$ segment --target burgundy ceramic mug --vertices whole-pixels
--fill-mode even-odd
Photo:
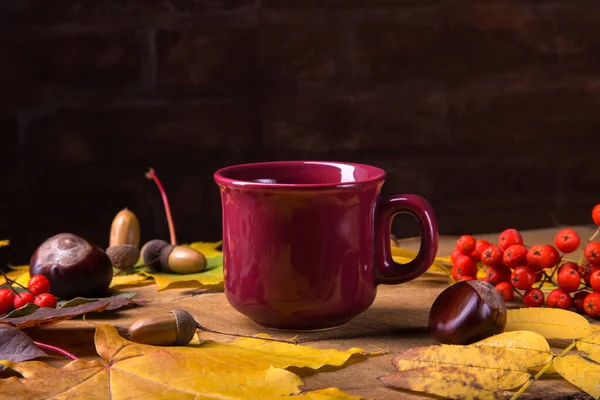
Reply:
[[[342,325],[368,308],[374,301],[378,284],[399,284],[416,278],[424,273],[434,261],[438,245],[437,223],[433,209],[423,197],[408,194],[380,197],[380,191],[385,179],[385,171],[374,166],[338,162],[282,161],[230,166],[217,171],[213,176],[221,191],[223,227],[224,285],[226,297],[233,307],[259,324],[268,328],[297,331],[327,329]],[[411,213],[419,221],[421,232],[420,250],[416,258],[407,264],[398,264],[391,259],[390,227],[393,216],[401,212]]]

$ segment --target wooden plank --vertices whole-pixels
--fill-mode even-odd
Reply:
[[[449,285],[446,276],[428,273],[414,281],[397,286],[380,286],[374,304],[365,312],[344,326],[332,331],[299,334],[298,339],[306,345],[323,348],[347,349],[351,347],[359,347],[371,351],[386,350],[387,354],[355,362],[344,368],[330,368],[317,374],[306,371],[293,371],[301,374],[306,383],[305,389],[313,389],[336,386],[352,394],[374,399],[415,399],[424,397],[383,387],[375,378],[394,372],[391,360],[396,353],[412,347],[436,344],[427,331],[429,307],[439,293]],[[257,325],[233,309],[228,303],[223,293],[212,293],[193,296],[182,295],[183,289],[173,289],[157,292],[155,285],[123,290],[138,292],[137,298],[150,301],[147,305],[119,311],[87,315],[86,320],[90,322],[106,322],[114,325],[124,333],[132,320],[138,317],[176,308],[187,309],[202,325],[221,331],[247,334],[268,333],[275,337],[288,338],[293,334],[269,331]],[[93,358],[95,354],[93,343],[93,328],[88,322],[80,320],[70,320],[48,328],[25,330],[33,339],[62,347],[83,358]],[[551,378],[537,381],[522,398],[585,398],[579,390],[562,379]],[[526,244],[551,243],[557,229],[552,229],[523,232]],[[448,255],[454,246],[455,237],[442,237],[439,255]],[[201,332],[201,337],[222,341],[230,341],[236,338]],[[418,249],[418,240],[412,239],[401,241],[404,247]],[[577,227],[583,238],[589,237],[594,231],[591,227]],[[477,236],[495,242],[497,233]],[[54,365],[64,365],[64,360],[51,360]],[[510,302],[513,308],[521,305],[517,302]]]

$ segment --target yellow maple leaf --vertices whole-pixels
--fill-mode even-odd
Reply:
[[[29,266],[27,265],[22,265],[18,266],[13,266],[10,271],[6,274],[9,278],[17,281],[17,282],[26,286],[28,282],[29,278],[29,272],[28,274]],[[6,281],[3,276],[0,276],[0,285],[6,284]],[[25,278],[23,276],[26,274]]]
[[[223,253],[219,250],[216,250],[222,245],[222,240],[217,242],[194,242],[184,245],[202,253],[206,258],[212,258],[220,255]]]
[[[600,398],[600,364],[575,354],[571,354],[561,357],[556,357],[554,360],[554,367],[559,374],[568,381],[581,389],[596,399]]]
[[[300,387],[303,383],[300,377],[283,368],[284,363],[300,367],[311,366],[310,362],[321,357],[324,364],[329,364],[327,357],[332,355],[328,352],[320,354],[322,350],[301,346],[304,350],[303,354],[291,355],[289,360],[280,359],[289,345],[285,344],[282,350],[275,346],[272,350],[278,352],[268,357],[269,351],[243,348],[239,346],[206,342],[197,346],[161,347],[136,344],[121,337],[113,326],[103,324],[96,326],[95,340],[97,353],[103,360],[76,360],[61,368],[55,368],[39,361],[29,361],[17,363],[1,362],[19,373],[25,378],[14,378],[0,379],[0,399],[25,398],[29,399],[96,398],[127,399],[133,398],[154,399],[190,399],[205,398],[272,399],[298,395],[302,398],[319,400],[324,399],[354,400],[359,399],[335,388],[302,393]]]
[[[542,335],[547,339],[579,339],[585,336],[591,332],[590,325],[586,318],[579,314],[571,311],[555,308],[521,308],[508,310],[505,331],[516,331],[525,330],[535,332]]]

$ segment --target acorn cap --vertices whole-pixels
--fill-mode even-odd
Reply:
[[[169,256],[173,250],[176,246],[171,244],[167,244],[169,245],[165,246],[161,249],[160,256],[160,263],[162,270],[163,271],[167,273],[175,273],[169,267]]]
[[[141,252],[143,263],[147,266],[154,271],[159,272],[163,270],[161,266],[161,252],[165,247],[170,245],[166,241],[158,239],[154,239],[146,243],[143,247]]]
[[[180,309],[174,309],[169,311],[174,314],[177,328],[177,341],[175,345],[185,346],[192,340],[197,328],[197,323],[191,314],[184,310]]]
[[[116,269],[127,271],[132,269],[139,259],[140,255],[140,250],[136,246],[132,245],[122,244],[124,245],[114,245],[108,248],[106,252],[112,263],[113,267],[118,268]]]

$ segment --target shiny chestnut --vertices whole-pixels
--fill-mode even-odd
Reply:
[[[30,275],[44,275],[51,283],[50,292],[57,297],[64,299],[70,299],[76,297],[89,297],[105,295],[112,281],[113,269],[111,261],[107,254],[97,245],[79,236],[69,233],[61,233],[48,238],[39,246],[31,257],[29,271]]]
[[[473,343],[504,331],[507,319],[507,310],[502,294],[487,282],[476,280],[469,280],[455,283],[443,291],[436,299],[432,305],[429,315],[429,330],[431,334],[439,343],[446,344],[465,345]]]

